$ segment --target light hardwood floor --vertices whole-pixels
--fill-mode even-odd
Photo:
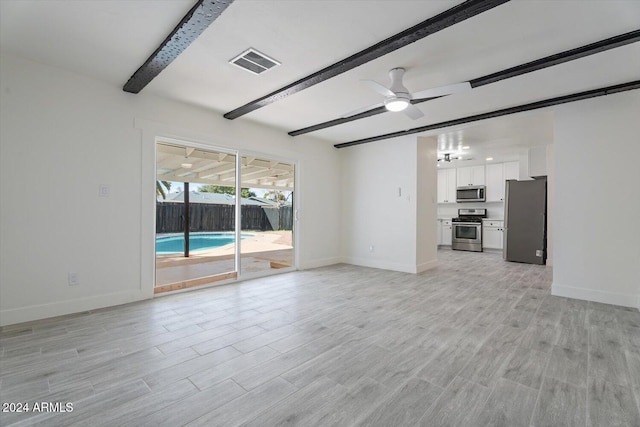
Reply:
[[[440,268],[417,275],[344,265],[291,273],[241,283],[157,298],[149,301],[3,328],[0,334],[0,397],[2,402],[73,402],[73,413],[1,413],[1,425],[164,426],[285,426],[640,426],[640,314],[637,310],[550,296],[551,268],[503,262],[499,254],[440,250]]]

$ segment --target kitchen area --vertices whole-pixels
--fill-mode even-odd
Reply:
[[[465,251],[502,253],[504,260],[536,264],[546,264],[548,252],[548,166],[551,150],[547,145],[529,147],[524,154],[513,160],[495,161],[490,156],[481,164],[468,165],[461,153],[441,153],[438,158],[437,191],[438,215],[436,229],[438,247]]]

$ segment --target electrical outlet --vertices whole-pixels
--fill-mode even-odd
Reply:
[[[75,272],[69,272],[68,275],[68,282],[69,286],[75,286],[79,285],[79,283],[78,274]]]
[[[369,248],[369,252],[373,252],[375,251],[375,247],[374,245],[370,245]]]

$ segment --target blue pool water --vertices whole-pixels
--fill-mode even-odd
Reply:
[[[216,248],[235,242],[235,233],[191,233],[189,239],[190,247],[190,251],[195,251]],[[162,236],[156,237],[156,254],[167,254],[184,252],[184,235],[174,235],[172,236]],[[251,236],[251,234],[241,234],[241,239]]]

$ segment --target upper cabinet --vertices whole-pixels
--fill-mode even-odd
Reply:
[[[532,177],[547,176],[547,148],[546,144],[545,146],[539,146],[530,148],[528,158],[529,176]]]
[[[489,164],[485,166],[473,166],[458,168],[439,169],[437,179],[437,203],[456,203],[456,188],[473,185],[486,185],[486,202],[504,202],[505,186],[505,180],[515,180],[519,179],[519,161],[513,161],[511,162]]]
[[[515,180],[519,179],[519,162],[517,161],[511,161],[513,162],[509,162],[503,163],[504,167],[504,180]]]
[[[457,169],[457,186],[460,187],[466,186],[485,185],[485,166],[482,165],[478,166],[462,167]]]
[[[504,200],[505,186],[505,180],[518,179],[519,175],[519,163],[515,161],[513,162],[490,164],[486,166],[486,202],[499,202]]]
[[[451,168],[451,169],[438,169],[437,193],[438,203],[456,203],[456,169]]]

